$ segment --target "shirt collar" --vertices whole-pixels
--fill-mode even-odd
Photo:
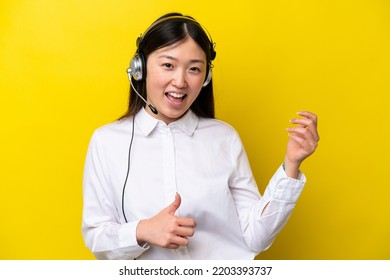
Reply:
[[[178,120],[167,125],[162,121],[155,118],[146,112],[145,108],[142,108],[137,114],[135,120],[139,126],[145,136],[148,136],[155,128],[159,126],[163,126],[172,128],[176,127],[180,129],[188,135],[191,136],[194,132],[198,124],[199,119],[197,115],[195,115],[190,109]]]

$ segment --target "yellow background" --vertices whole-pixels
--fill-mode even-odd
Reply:
[[[134,52],[136,37],[146,29],[152,21],[166,12],[177,11],[192,15],[206,27],[217,44],[214,77],[217,117],[231,123],[239,132],[246,147],[261,193],[272,174],[283,160],[287,138],[285,129],[298,110],[309,110],[318,114],[321,139],[317,152],[303,164],[302,169],[308,178],[308,183],[291,218],[270,249],[257,257],[261,259],[390,259],[390,185],[389,181],[390,161],[388,130],[389,125],[390,61],[390,3],[386,0],[301,0],[289,1],[243,0],[239,2],[199,0],[195,1],[63,0],[1,0],[0,5],[0,186],[0,259],[93,259],[92,254],[85,248],[80,231],[82,204],[82,172],[87,145],[94,129],[119,117],[126,109],[129,85],[125,71]]]

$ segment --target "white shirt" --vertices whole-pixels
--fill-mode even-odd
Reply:
[[[198,118],[192,111],[188,111],[181,119],[168,125],[154,118],[143,109],[135,116],[134,135],[130,159],[130,171],[125,190],[125,212],[127,224],[122,213],[122,193],[127,171],[128,153],[132,130],[132,117],[103,126],[95,131],[90,142],[85,165],[83,184],[84,207],[83,212],[82,231],[86,245],[98,259],[253,259],[258,253],[267,249],[288,219],[302,190],[306,179],[302,173],[297,180],[287,177],[281,166],[270,181],[263,196],[260,195],[241,141],[237,133],[230,125],[215,119]],[[152,245],[145,248],[139,246],[136,239],[136,228],[140,220],[152,217],[174,201],[176,191],[181,195],[182,203],[175,215],[192,218],[197,222],[194,235],[190,237],[188,246],[177,249],[167,249]]]

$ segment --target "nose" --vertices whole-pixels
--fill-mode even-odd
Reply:
[[[187,86],[186,76],[186,72],[183,70],[179,70],[175,71],[172,81],[172,83],[175,87],[179,88],[183,88]]]

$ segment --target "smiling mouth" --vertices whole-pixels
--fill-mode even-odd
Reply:
[[[169,92],[165,93],[165,94],[169,100],[176,101],[176,102],[179,101],[183,101],[187,95],[188,94],[180,93],[172,92]]]

